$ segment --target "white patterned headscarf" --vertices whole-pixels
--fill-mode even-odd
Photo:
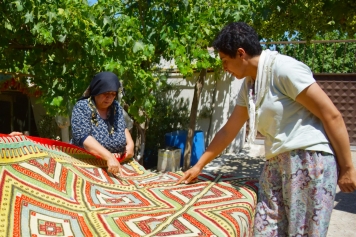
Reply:
[[[249,133],[247,138],[247,142],[249,146],[255,141],[257,133],[257,126],[259,119],[258,115],[258,111],[260,108],[264,97],[269,88],[269,82],[271,77],[273,76],[272,69],[277,54],[279,53],[276,51],[271,51],[267,49],[262,52],[259,59],[256,79],[254,84],[250,77],[251,83],[248,94],[248,99],[249,103],[248,107],[249,119],[250,119],[249,124]],[[253,94],[253,86],[255,92]]]

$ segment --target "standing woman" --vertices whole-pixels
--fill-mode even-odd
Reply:
[[[350,144],[345,124],[340,113],[329,98],[316,82],[310,69],[304,64],[290,57],[268,50],[262,50],[257,33],[244,22],[230,23],[220,32],[213,45],[218,52],[223,64],[224,69],[232,74],[238,79],[245,78],[237,99],[235,108],[227,122],[218,132],[200,159],[178,182],[189,183],[197,177],[205,165],[218,156],[234,138],[246,121],[250,118],[250,129],[249,140],[254,140],[257,129],[265,138],[266,162],[259,181],[259,194],[254,223],[254,235],[266,237],[283,236],[326,236],[335,197],[337,183],[343,192],[352,192],[356,190],[356,172],[351,159]]]
[[[122,174],[120,164],[112,153],[118,153],[125,154],[126,158],[131,158],[134,154],[134,144],[130,133],[126,126],[123,114],[123,110],[116,99],[121,85],[117,76],[111,72],[100,72],[93,77],[89,87],[81,98],[77,102],[73,108],[71,121],[72,127],[72,143],[83,148],[107,161],[108,172]]]

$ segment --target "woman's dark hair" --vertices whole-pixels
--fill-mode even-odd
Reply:
[[[253,56],[260,55],[262,51],[262,48],[259,41],[258,36],[254,29],[245,23],[243,22],[235,22],[227,25],[222,29],[218,35],[213,43],[213,47],[217,50],[225,54],[230,56],[232,58],[236,58],[237,48],[243,48],[249,56]]]

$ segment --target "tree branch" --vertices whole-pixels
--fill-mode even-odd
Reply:
[[[64,44],[59,42],[55,42],[51,44],[45,45],[41,44],[31,45],[25,45],[21,44],[15,40],[12,40],[9,44],[9,48],[13,49],[26,50],[40,49],[45,50],[52,48],[59,48],[63,49],[64,48]]]
[[[0,70],[0,74],[8,75],[12,75],[16,77],[35,77],[35,75],[29,74],[20,73],[8,72]]]
[[[143,17],[144,12],[141,5],[141,1],[136,2],[138,3],[139,9],[139,15],[140,19],[143,29],[143,34],[146,38],[147,34],[146,29],[146,25],[144,19],[144,15]]]

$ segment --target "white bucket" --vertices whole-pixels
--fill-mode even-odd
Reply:
[[[179,149],[171,150],[163,149],[159,149],[158,152],[158,159],[157,170],[161,172],[166,172],[168,171],[175,172],[179,170],[180,166],[181,150]]]

